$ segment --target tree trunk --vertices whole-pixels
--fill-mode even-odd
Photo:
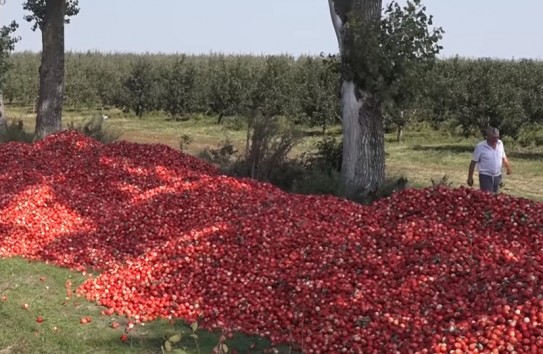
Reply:
[[[350,197],[364,196],[377,191],[383,184],[385,176],[384,131],[381,107],[371,95],[360,91],[353,81],[344,81],[342,87],[343,140],[343,155],[341,171],[343,182]]]
[[[7,127],[7,123],[5,115],[5,109],[4,104],[3,95],[0,91],[0,131],[3,130],[5,130]]]
[[[401,143],[403,135],[403,125],[398,124],[397,126],[397,130],[396,141],[397,143]]]
[[[399,114],[399,120],[397,123],[397,128],[396,141],[397,143],[401,143],[403,135],[403,129],[406,121],[405,118],[405,114],[404,110],[401,110]]]
[[[65,72],[64,33],[64,21],[66,4],[66,0],[46,0],[46,11],[44,23],[41,29],[42,35],[42,51],[40,69],[40,83],[36,122],[35,139],[41,139],[62,129],[62,113],[64,94]]]
[[[351,70],[344,60],[343,65],[341,97],[343,136],[343,156],[341,172],[343,182],[349,197],[365,196],[380,189],[385,179],[385,160],[383,119],[381,105],[374,95],[359,88],[353,80],[345,72]],[[348,29],[347,25],[349,11],[356,5],[356,13],[360,15],[364,21],[380,20],[381,14],[382,0],[362,0],[350,2],[339,0],[329,0],[330,11],[341,54],[343,54]]]

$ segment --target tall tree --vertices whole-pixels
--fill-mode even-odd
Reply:
[[[440,28],[435,29],[430,33],[428,26],[432,25],[432,17],[425,14],[426,8],[420,4],[420,0],[408,1],[406,6],[402,8],[395,1],[388,5],[383,18],[382,13],[382,0],[328,0],[333,24],[338,41],[342,61],[341,76],[342,80],[341,97],[343,132],[343,156],[341,173],[346,189],[351,197],[358,195],[366,195],[376,191],[384,184],[385,174],[385,160],[383,114],[383,104],[394,90],[390,89],[399,82],[414,63],[422,61],[432,60],[441,48],[437,44],[442,32]]]
[[[337,73],[336,66],[337,58],[333,57],[327,58],[321,58],[305,57],[299,67],[297,75],[299,83],[298,88],[298,99],[300,120],[312,127],[317,126],[322,127],[323,135],[326,134],[327,127],[337,121],[339,117],[339,102]]]
[[[8,58],[10,53],[14,48],[15,43],[18,41],[18,38],[13,36],[13,34],[16,30],[18,26],[14,21],[8,26],[3,26],[0,30],[0,130],[5,129],[7,125],[4,108],[3,91],[5,83],[6,74],[10,67],[10,63],[8,62]]]
[[[194,105],[194,89],[196,81],[196,71],[194,63],[188,60],[185,55],[181,55],[172,62],[163,72],[163,82],[164,89],[161,93],[159,98],[163,109],[174,119],[179,119],[191,112]]]
[[[158,76],[150,56],[143,56],[133,63],[130,73],[124,83],[124,94],[122,99],[123,103],[123,109],[134,111],[139,118],[143,117],[144,113],[151,111],[157,108],[159,102]]]
[[[218,124],[221,124],[225,116],[241,115],[250,105],[250,94],[252,78],[251,68],[247,65],[247,61],[241,57],[227,58],[223,55],[216,55],[210,57],[208,61],[208,75],[209,79],[208,104],[210,111],[218,116]]]
[[[78,0],[27,0],[23,5],[24,9],[32,12],[24,18],[29,22],[33,22],[33,30],[39,28],[42,35],[42,50],[41,61],[39,70],[40,82],[35,133],[35,138],[40,139],[62,129],[62,113],[65,85],[65,61],[64,38],[64,24],[69,22],[68,17],[76,15],[79,11]]]

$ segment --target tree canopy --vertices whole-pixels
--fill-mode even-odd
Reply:
[[[46,20],[46,0],[26,0],[23,4],[23,9],[30,12],[30,14],[24,16],[24,19],[32,24],[32,30],[36,30],[38,27],[42,31]],[[65,23],[70,23],[70,17],[77,15],[79,12],[79,0],[66,0],[65,19]]]

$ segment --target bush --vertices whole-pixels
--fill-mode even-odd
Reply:
[[[353,201],[363,204],[370,204],[377,200],[391,196],[394,192],[406,189],[408,185],[408,179],[404,177],[397,178],[388,178],[379,190],[364,196],[358,197],[353,198]]]
[[[304,167],[300,163],[299,161],[292,159],[288,159],[279,164],[273,169],[270,172],[268,179],[269,182],[287,192],[301,193],[296,190],[295,186],[298,181],[303,179],[307,173]]]
[[[302,159],[308,170],[313,171],[315,170],[331,172],[341,172],[343,144],[341,140],[339,141],[331,137],[326,137],[316,143],[316,151],[309,153],[302,154]]]
[[[292,191],[296,193],[305,194],[327,195],[344,196],[345,192],[339,171],[324,171],[320,169],[306,169],[303,177],[295,180]]]
[[[22,120],[15,120],[10,122],[10,124],[6,126],[6,129],[0,129],[0,143],[14,142],[18,142],[31,143],[34,137],[34,134],[26,132],[24,129],[24,124]]]
[[[218,165],[223,171],[228,172],[232,169],[232,162],[233,158],[237,155],[237,151],[232,143],[228,138],[223,141],[215,148],[207,148],[200,152],[198,155],[199,158],[208,162]]]
[[[225,129],[233,131],[242,131],[243,129],[247,129],[247,124],[246,120],[241,117],[237,116],[233,117],[229,117],[225,119]]]
[[[97,116],[79,125],[74,124],[76,123],[71,122],[67,125],[68,130],[74,130],[103,143],[107,144],[115,141],[119,139],[122,134],[117,130],[105,125],[104,120],[102,116]]]
[[[522,147],[532,147],[543,146],[543,126],[539,124],[531,124],[521,129],[518,136],[517,141]]]
[[[189,135],[188,135],[185,134],[181,136],[179,144],[179,147],[182,152],[191,144],[193,140],[192,139]]]
[[[258,112],[249,117],[245,152],[236,163],[232,172],[237,176],[250,177],[258,180],[271,182],[275,178],[274,174],[289,164],[288,155],[291,151],[302,139],[302,134],[294,128],[292,124],[279,117],[265,117]]]
[[[432,187],[436,188],[445,187],[450,188],[452,187],[452,183],[449,179],[449,177],[448,175],[444,175],[439,179],[437,179],[431,178],[431,181]]]
[[[249,177],[270,183],[288,192],[304,194],[331,195],[342,197],[346,195],[340,174],[342,157],[342,142],[327,136],[316,144],[316,151],[303,155],[301,159],[292,159],[287,157],[292,149],[301,139],[301,135],[288,124],[279,118],[269,118],[259,115],[254,115],[249,121],[245,153],[239,155],[230,140],[225,140],[215,148],[208,148],[200,152],[198,156],[202,159],[217,165],[227,174],[239,177]],[[388,179],[380,190],[368,196],[352,199],[356,202],[367,204],[384,197],[390,196],[394,191],[404,189],[407,184],[407,178]]]

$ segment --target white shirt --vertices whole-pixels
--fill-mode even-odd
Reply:
[[[480,175],[481,174],[495,177],[501,175],[502,165],[503,160],[506,156],[503,144],[501,140],[498,140],[494,149],[484,140],[476,145],[473,155],[472,160],[477,162],[477,167]]]

